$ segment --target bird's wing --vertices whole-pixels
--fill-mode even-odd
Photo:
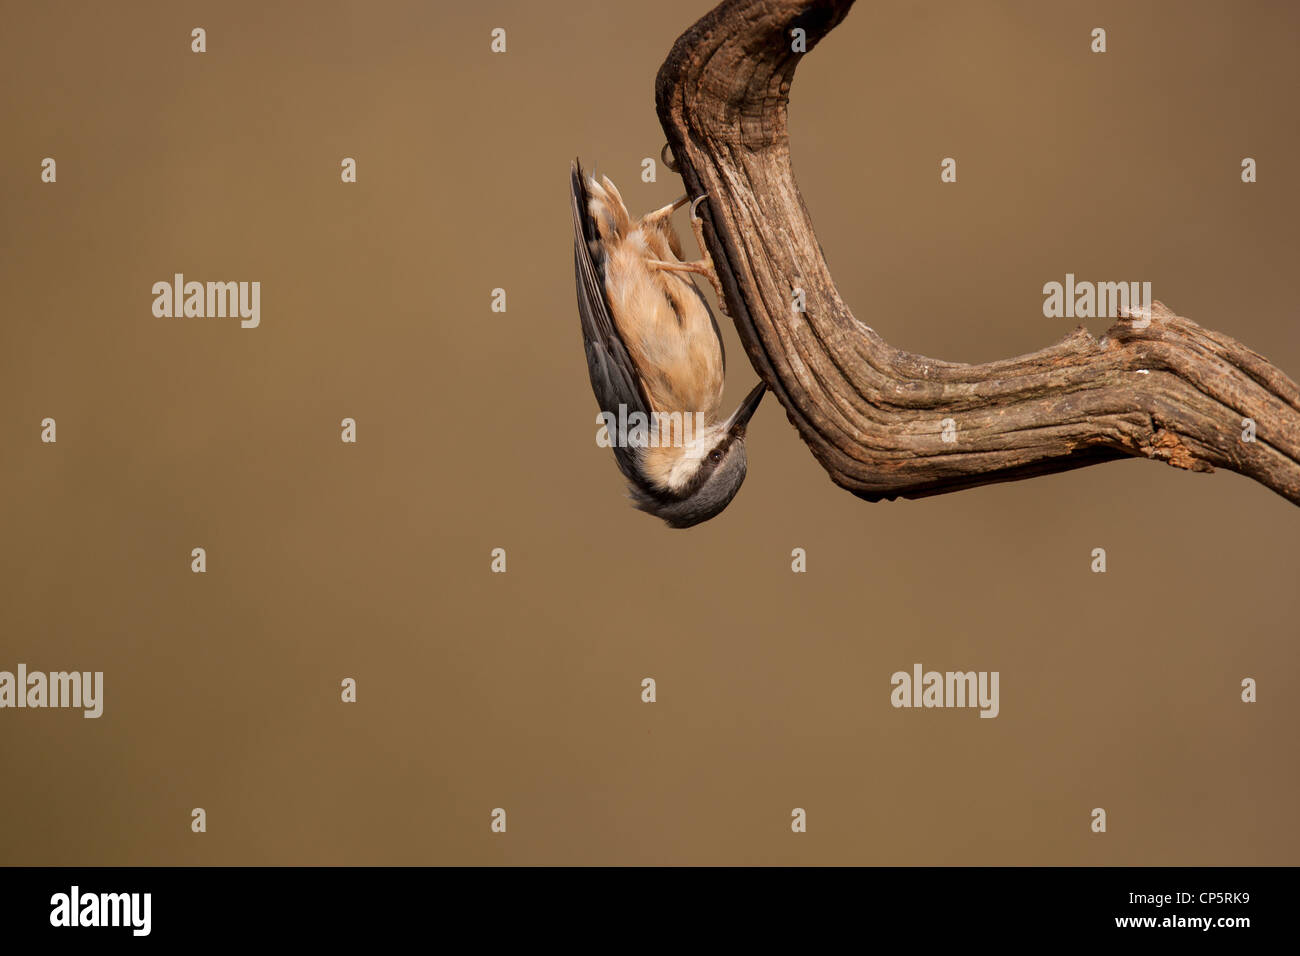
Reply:
[[[602,267],[593,258],[590,243],[598,241],[588,210],[588,198],[581,166],[575,159],[571,168],[571,209],[573,221],[576,291],[590,379],[600,410],[618,415],[620,404],[626,406],[628,416],[637,411],[649,417],[650,405],[635,367],[618,333],[609,310]],[[620,469],[629,480],[640,483],[641,479],[636,465],[639,449],[632,447],[620,447],[616,441],[614,451]]]

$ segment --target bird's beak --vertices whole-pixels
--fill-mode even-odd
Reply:
[[[748,422],[757,409],[765,393],[766,386],[762,381],[747,395],[731,418],[727,423],[727,431],[735,437],[743,437]]]

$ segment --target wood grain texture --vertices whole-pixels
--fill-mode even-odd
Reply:
[[[791,30],[806,30],[807,51],[845,18],[853,0],[726,0],[680,36],[655,80],[657,109],[679,170],[691,195],[706,193],[704,235],[725,293],[726,305],[755,369],[781,401],[790,420],[835,483],[868,500],[912,498],[1069,469],[1130,456],[1149,457],[1192,472],[1234,469],[1300,505],[1300,388],[1264,358],[1224,334],[1210,331],[1155,302],[1149,324],[1123,318],[1099,339],[1080,327],[1055,344],[1029,355],[978,365],[944,362],[896,349],[852,315],[838,294],[791,170],[787,124],[788,89],[802,53],[792,51]],[[806,312],[797,314],[790,303],[796,286],[806,293]],[[1246,417],[1256,422],[1256,442],[1241,440]],[[943,441],[944,419],[953,419],[956,441]]]

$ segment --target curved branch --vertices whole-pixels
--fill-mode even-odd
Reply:
[[[726,0],[680,36],[656,77],[658,114],[690,195],[707,194],[705,235],[735,324],[753,365],[785,407],[788,417],[835,483],[868,500],[923,496],[1065,470],[1127,456],[1147,456],[1190,471],[1235,470],[1300,504],[1300,390],[1290,378],[1241,344],[1154,304],[1150,320],[1122,319],[1099,340],[1081,327],[1043,351],[978,366],[938,361],[894,348],[852,315],[837,293],[790,167],[786,110],[791,79],[802,53],[792,52],[791,30],[803,28],[809,50],[845,17],[853,0]],[[805,290],[806,313],[796,313],[790,305],[795,286]],[[1256,441],[1243,440],[1243,419],[1254,420]]]

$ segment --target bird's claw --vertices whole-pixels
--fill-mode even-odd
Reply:
[[[664,164],[670,171],[675,173],[679,172],[679,168],[670,149],[670,144],[665,143],[661,149],[661,159]]]

